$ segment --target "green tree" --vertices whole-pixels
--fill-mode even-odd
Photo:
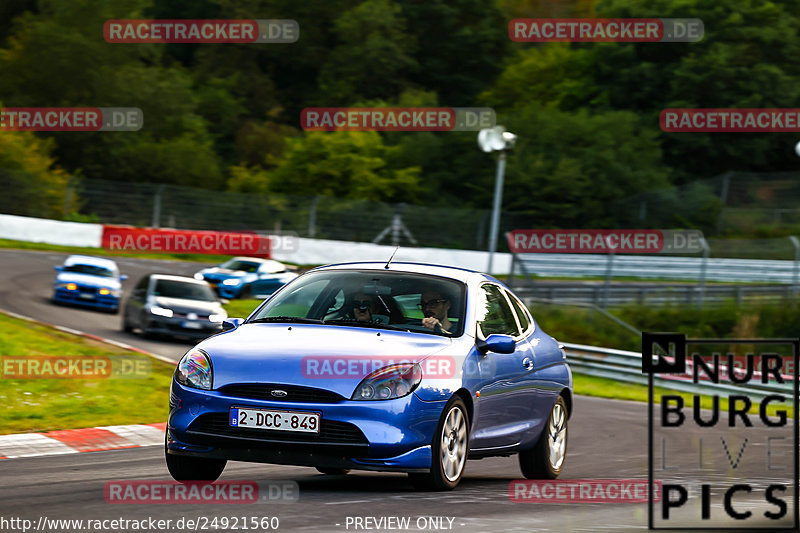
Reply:
[[[303,136],[288,140],[284,156],[273,171],[237,168],[230,185],[233,189],[250,192],[271,192],[287,194],[316,194],[339,197],[383,201],[418,201],[420,167],[389,168],[387,161],[398,148],[386,146],[378,132],[308,132]]]

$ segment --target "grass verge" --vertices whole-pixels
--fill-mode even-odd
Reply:
[[[574,394],[580,395],[630,401],[648,402],[648,386],[632,383],[620,382],[606,378],[596,377],[577,373],[573,373]],[[692,416],[691,409],[694,404],[694,395],[684,392],[680,392],[660,387],[654,387],[654,396],[656,400],[666,394],[681,396],[684,401],[683,411],[688,420]],[[792,406],[773,402],[767,406],[767,415],[773,417],[779,411],[786,411],[788,417],[792,417],[794,412]],[[719,405],[720,413],[720,420],[727,420],[728,401],[725,395],[720,395]],[[712,409],[712,400],[711,396],[703,395],[700,399],[700,406],[704,409]],[[759,403],[754,401],[749,413],[757,416],[759,411]]]
[[[125,356],[127,361],[149,363],[150,373],[146,377],[125,379],[7,379],[0,374],[0,434],[22,433],[123,424],[166,422],[170,381],[174,366],[149,357],[19,319],[0,314],[0,354],[4,360],[10,356]]]

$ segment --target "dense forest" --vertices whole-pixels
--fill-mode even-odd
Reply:
[[[48,106],[138,107],[144,111],[145,125],[139,132],[54,133],[0,132],[0,177],[5,187],[35,190],[28,200],[58,215],[68,179],[92,178],[195,186],[212,190],[330,196],[427,205],[488,206],[494,179],[494,159],[477,148],[475,132],[304,132],[300,126],[300,112],[307,107],[370,106],[466,106],[495,108],[498,121],[520,137],[508,161],[504,209],[564,227],[612,227],[618,219],[613,200],[736,171],[794,171],[800,163],[792,149],[799,136],[787,133],[663,133],[658,124],[661,109],[698,107],[793,108],[800,98],[800,7],[795,1],[732,0],[340,0],[305,2],[284,0],[21,0],[0,2],[0,106]],[[523,17],[619,17],[700,18],[705,24],[705,37],[697,43],[516,43],[508,38],[508,21]],[[110,44],[103,39],[103,25],[108,19],[295,19],[300,25],[300,40],[292,44]]]

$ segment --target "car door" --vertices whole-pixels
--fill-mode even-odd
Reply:
[[[135,327],[144,327],[143,318],[148,286],[150,281],[150,276],[145,276],[138,282],[127,301],[125,313],[129,318],[129,324]]]
[[[541,426],[549,415],[558,389],[552,378],[551,372],[555,370],[549,362],[562,360],[560,349],[557,342],[547,335],[539,332],[533,319],[526,307],[509,291],[503,290],[516,315],[522,332],[523,341],[527,346],[526,352],[528,361],[522,360],[527,371],[520,378],[517,384],[523,389],[528,411],[526,425],[529,429]],[[527,439],[531,437],[535,432],[529,432]]]
[[[500,285],[485,283],[478,290],[477,328],[476,335],[477,339],[484,339],[493,333],[513,336],[516,340],[515,351],[509,354],[489,352],[482,356],[481,366],[491,371],[482,373],[477,389],[475,425],[470,448],[476,450],[509,447],[519,443],[528,428],[531,412],[529,395],[525,389],[526,384],[525,377],[533,366],[531,346],[522,335],[516,316]]]

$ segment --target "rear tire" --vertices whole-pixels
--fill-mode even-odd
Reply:
[[[240,292],[238,296],[241,299],[252,299],[253,297],[253,291],[251,285],[246,285],[248,286],[243,287]]]
[[[212,482],[217,480],[222,473],[226,465],[227,461],[218,459],[209,459],[177,455],[168,453],[165,447],[165,455],[167,467],[173,479],[179,482],[206,481]]]
[[[122,328],[124,332],[128,333],[132,333],[134,329],[130,325],[125,314],[123,314],[122,324]]]
[[[345,475],[349,473],[351,469],[337,468],[330,468],[316,467],[316,470],[323,474],[328,475]]]
[[[469,450],[469,421],[466,406],[460,397],[454,396],[445,407],[439,422],[432,445],[432,463],[430,473],[409,473],[409,479],[417,489],[445,491],[454,489],[462,479]]]
[[[522,473],[526,479],[555,479],[560,475],[566,458],[568,434],[567,427],[567,411],[566,404],[562,396],[559,396],[556,401],[547,420],[546,425],[535,447],[530,450],[519,452],[519,462]]]

